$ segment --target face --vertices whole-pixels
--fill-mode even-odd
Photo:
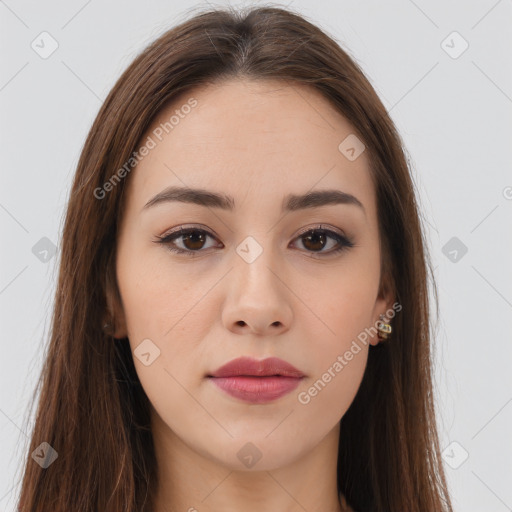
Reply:
[[[142,141],[149,149],[129,176],[125,210],[119,231],[116,270],[121,300],[117,314],[117,337],[128,336],[138,375],[161,428],[199,454],[230,468],[251,469],[250,457],[262,458],[253,466],[260,471],[280,467],[301,456],[338,428],[338,423],[354,399],[364,373],[370,343],[377,344],[377,336],[362,336],[390,306],[390,301],[379,295],[380,249],[375,196],[366,152],[351,160],[338,147],[355,130],[314,90],[272,81],[234,80],[197,89],[183,96],[159,115]],[[162,194],[168,187],[199,189],[214,194],[201,199],[193,195]],[[253,367],[240,364],[222,377],[216,370],[241,356],[257,360]],[[267,367],[256,362],[275,357],[293,366],[300,373],[292,374],[275,361]],[[306,200],[292,197],[329,190],[337,193]]]

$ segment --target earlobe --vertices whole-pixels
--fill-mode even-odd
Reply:
[[[393,329],[392,322],[392,318],[387,315],[392,308],[389,307],[388,309],[378,315],[378,319],[374,322],[373,326],[376,331],[376,335],[371,338],[370,343],[371,345],[375,346],[382,342],[387,343],[392,340],[393,334],[392,336]],[[376,312],[382,311],[382,305],[379,305],[380,300],[376,305]]]
[[[373,314],[374,325],[377,330],[377,336],[371,340],[371,344],[375,346],[382,342],[389,342],[390,338],[392,341],[392,333],[393,329],[391,320],[394,315],[390,317],[388,312],[394,312],[393,306],[396,302],[395,297],[395,291],[390,279],[389,274],[385,274],[382,279]]]

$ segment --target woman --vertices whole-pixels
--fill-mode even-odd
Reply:
[[[71,192],[63,234],[60,270],[50,341],[41,378],[41,394],[19,501],[20,511],[255,511],[452,511],[440,455],[432,389],[427,278],[428,259],[413,186],[398,133],[371,85],[351,58],[325,33],[296,13],[264,6],[243,14],[228,9],[201,13],[164,34],[139,55],[117,82],[97,116],[82,151]]]

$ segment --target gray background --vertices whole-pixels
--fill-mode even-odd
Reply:
[[[394,119],[407,148],[422,210],[440,294],[440,315],[435,333],[435,381],[443,455],[456,512],[512,510],[512,378],[511,374],[512,328],[512,222],[511,123],[512,103],[511,38],[512,4],[511,0],[461,2],[395,0],[388,2],[369,1],[293,0],[289,5],[311,19],[336,39],[362,67]],[[0,365],[0,511],[13,511],[21,460],[24,455],[32,418],[27,418],[27,406],[39,372],[50,319],[58,259],[52,256],[51,245],[59,245],[61,224],[69,187],[85,137],[101,103],[119,75],[142,48],[170,27],[186,18],[188,9],[209,3],[156,1],[0,1],[0,36],[3,50],[0,81],[1,155],[0,223],[2,242],[0,269],[0,314],[2,339]],[[44,60],[30,45],[41,44],[43,30],[59,43],[55,52]],[[451,33],[456,31],[470,46],[459,56],[463,41]],[[50,49],[50,39],[45,40],[45,50]]]

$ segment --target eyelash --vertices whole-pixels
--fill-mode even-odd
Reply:
[[[196,253],[205,252],[201,249],[195,251],[191,250],[183,249],[171,245],[174,240],[188,234],[197,233],[202,233],[212,238],[217,238],[207,230],[196,228],[179,228],[178,230],[163,236],[157,236],[158,239],[153,242],[167,245],[168,250],[174,253],[183,254],[187,256],[194,257]],[[353,247],[354,243],[347,237],[331,230],[322,228],[321,225],[313,228],[309,228],[299,233],[297,239],[311,233],[322,233],[333,239],[338,243],[339,247],[326,252],[320,251],[306,251],[316,255],[316,254],[327,255],[334,255]]]

